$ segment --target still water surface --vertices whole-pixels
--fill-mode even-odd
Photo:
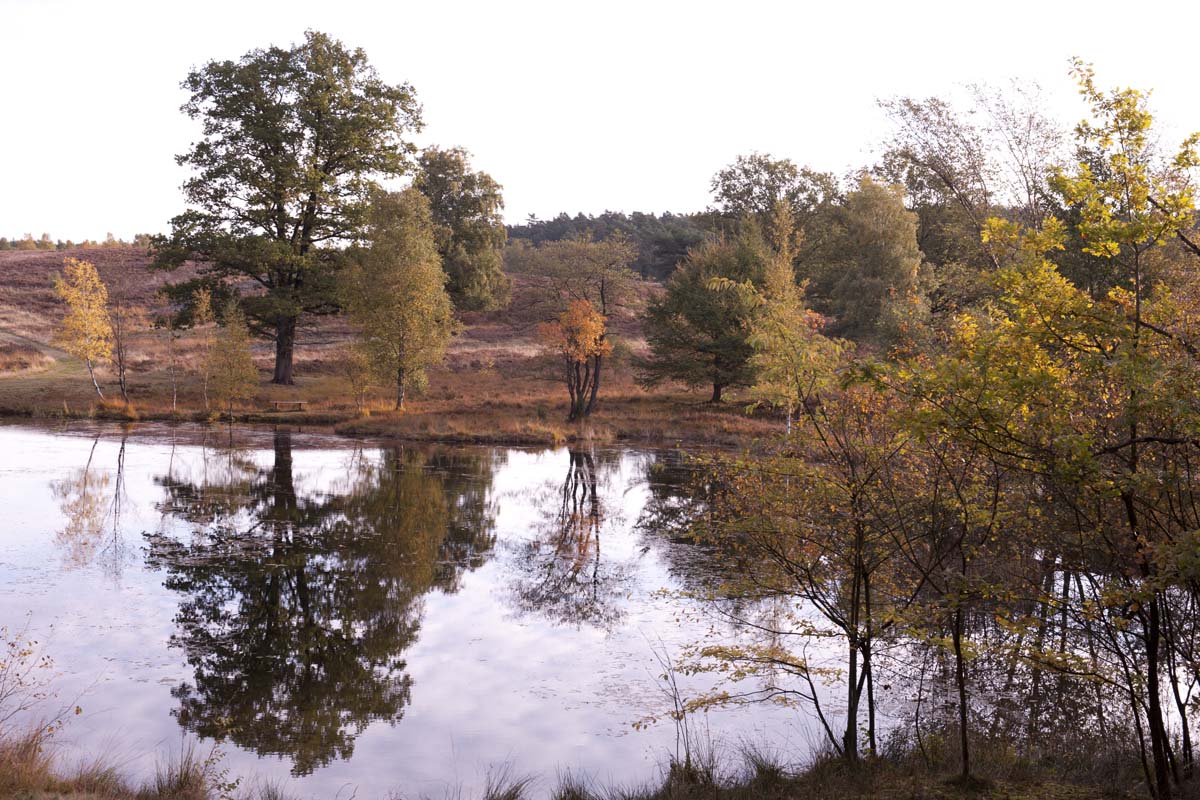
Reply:
[[[69,758],[105,754],[139,776],[187,740],[220,744],[229,773],[272,779],[304,797],[419,795],[479,787],[488,771],[507,763],[514,774],[540,774],[543,792],[564,768],[610,785],[653,780],[676,740],[670,721],[635,729],[636,721],[667,709],[655,648],[674,655],[722,626],[676,592],[703,582],[703,554],[646,523],[672,502],[677,455],[616,449],[533,452],[513,449],[357,445],[346,440],[288,431],[77,425],[54,429],[0,425],[0,504],[5,520],[0,547],[0,625],[28,625],[55,662],[59,700],[78,698],[83,711],[61,734]],[[814,740],[808,720],[787,709],[761,707],[713,712],[700,723],[727,746],[746,740],[796,754]],[[686,694],[710,688],[712,677],[684,679]]]

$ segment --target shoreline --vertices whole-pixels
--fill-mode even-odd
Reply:
[[[1101,786],[1051,767],[1005,763],[1003,757],[983,767],[984,776],[965,783],[953,774],[950,763],[927,763],[908,750],[864,758],[852,764],[828,754],[818,755],[805,764],[789,767],[779,760],[781,756],[745,748],[733,757],[705,751],[683,761],[673,757],[659,764],[659,778],[633,784],[606,784],[564,767],[555,776],[515,773],[510,763],[490,767],[479,791],[466,793],[448,786],[444,797],[475,800],[528,800],[537,797],[564,800],[827,800],[838,797],[865,800],[923,799],[927,800],[1131,800],[1140,796],[1121,786]],[[206,752],[194,740],[156,763],[154,774],[131,780],[120,767],[101,758],[83,762],[73,768],[64,764],[51,735],[42,730],[0,736],[0,797],[17,797],[29,800],[297,800],[301,797],[277,783],[246,775],[231,775],[222,764],[218,744]],[[398,787],[385,796],[389,798],[413,797]]]
[[[474,406],[450,410],[415,408],[403,411],[378,411],[365,415],[329,410],[289,412],[234,411],[232,424],[239,426],[291,426],[345,439],[453,445],[556,448],[577,445],[617,445],[655,449],[755,449],[761,441],[772,436],[776,420],[746,415],[734,404],[712,407],[698,404],[676,405],[664,400],[637,402],[643,413],[622,419],[615,418],[628,399],[614,398],[617,409],[581,423],[557,422],[538,412],[511,406]],[[163,411],[110,402],[91,404],[86,411],[33,405],[0,407],[0,423],[93,421],[119,423],[189,424],[217,429],[229,425],[231,420],[203,411]],[[661,416],[662,411],[673,409],[683,413]],[[658,417],[657,426],[648,417]]]

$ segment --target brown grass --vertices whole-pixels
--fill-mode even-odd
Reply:
[[[942,765],[932,768],[909,755],[864,759],[853,765],[826,755],[804,768],[793,772],[759,751],[745,749],[740,760],[667,764],[660,779],[643,786],[603,786],[575,773],[563,773],[548,787],[534,776],[516,775],[506,766],[489,772],[479,800],[518,800],[547,794],[555,800],[926,800],[1128,800],[1142,795],[1115,787],[1065,782],[1050,772],[990,770],[984,762],[985,775],[967,785],[949,776]],[[155,774],[141,784],[132,783],[101,759],[69,769],[59,763],[49,736],[42,729],[23,736],[0,737],[0,797],[34,800],[187,800],[287,800],[283,791],[273,783],[241,783],[227,775],[214,751],[206,755],[187,744],[158,764]],[[388,795],[397,800],[411,796],[400,791]],[[1183,787],[1182,797],[1192,797],[1190,784]],[[450,792],[447,796],[463,797],[462,792]]]
[[[45,367],[54,360],[35,346],[14,342],[0,342],[0,373],[17,372]]]
[[[195,265],[187,264],[176,275],[148,270],[150,256],[145,249],[134,247],[113,247],[47,251],[0,251],[0,316],[7,331],[44,342],[49,340],[55,320],[61,312],[52,285],[53,276],[62,271],[64,258],[71,257],[92,262],[108,288],[111,298],[122,298],[139,305],[149,305],[156,291],[169,280],[176,280],[194,275]]]
[[[705,446],[728,447],[746,445],[778,428],[778,421],[748,416],[737,406],[710,407],[685,396],[624,393],[601,397],[600,409],[592,418],[578,424],[566,423],[566,403],[555,394],[527,392],[517,399],[485,399],[473,404],[459,404],[454,401],[427,400],[411,404],[404,412],[380,411],[338,424],[335,430],[346,435],[452,442],[530,445],[559,445],[567,443],[604,443],[621,442],[653,446]]]
[[[154,778],[140,786],[133,786],[111,765],[100,759],[78,764],[73,768],[62,765],[56,755],[51,735],[46,728],[39,727],[20,735],[10,735],[0,738],[0,797],[56,798],[67,797],[95,800],[165,800],[172,797],[181,800],[210,800],[216,761],[199,758],[193,747],[185,746],[179,755],[158,766]]]
[[[265,379],[254,397],[234,411],[240,421],[328,426],[348,435],[475,443],[550,445],[581,441],[727,446],[740,445],[778,430],[781,421],[747,416],[735,402],[715,409],[703,402],[704,392],[688,393],[677,387],[661,391],[645,392],[634,383],[630,367],[619,358],[606,365],[598,413],[583,425],[566,424],[566,390],[556,382],[554,365],[546,360],[533,334],[540,314],[530,301],[527,279],[515,275],[513,306],[502,312],[464,314],[465,330],[453,343],[442,366],[432,371],[425,395],[410,400],[403,413],[392,412],[389,387],[379,387],[366,404],[369,416],[361,416],[339,364],[351,332],[342,318],[323,316],[300,330],[294,387],[265,383],[274,356],[269,343],[256,344],[255,357]],[[148,328],[133,335],[129,403],[120,401],[111,367],[101,366],[98,374],[107,396],[103,403],[97,398],[83,365],[51,344],[51,335],[62,311],[51,289],[51,278],[68,255],[93,260],[105,281],[138,303],[150,303],[155,289],[171,276],[148,272],[149,255],[135,248],[112,248],[74,252],[7,251],[0,259],[0,414],[29,416],[204,420],[217,417],[216,409],[205,409],[199,373],[203,350],[199,337],[187,336],[176,342],[178,398],[174,408],[166,335]],[[610,322],[625,358],[645,348],[637,315],[625,312]],[[305,400],[306,412],[276,413],[270,408],[274,400]],[[30,367],[4,370],[6,352],[13,364],[29,362]]]

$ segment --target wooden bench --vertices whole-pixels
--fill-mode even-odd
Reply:
[[[273,402],[273,411],[304,411],[305,409],[306,401],[285,401],[277,400]]]

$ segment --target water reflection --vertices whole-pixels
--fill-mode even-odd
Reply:
[[[492,553],[496,540],[495,530],[498,505],[493,495],[492,482],[495,472],[503,463],[502,453],[495,451],[485,451],[471,454],[434,447],[424,453],[424,469],[435,472],[439,477],[448,506],[447,532],[440,548],[436,585],[444,591],[453,592],[458,590],[463,575],[482,566]]]
[[[708,489],[708,473],[697,460],[680,451],[656,452],[647,463],[645,471],[649,495],[637,523],[637,527],[661,535],[684,538],[707,509]]]
[[[685,593],[705,567],[706,548],[637,523],[650,504],[667,509],[690,504],[686,465],[670,455],[608,448],[544,451],[461,448],[370,448],[315,434],[257,429],[143,425],[129,430],[125,456],[118,453],[124,430],[105,423],[52,432],[0,426],[0,443],[7,452],[29,454],[4,471],[5,508],[15,509],[0,560],[0,619],[32,611],[53,631],[64,696],[86,695],[87,718],[69,727],[66,744],[88,758],[108,741],[127,744],[130,776],[153,774],[155,757],[183,732],[206,748],[219,739],[230,773],[279,783],[296,797],[360,796],[442,796],[462,783],[464,795],[481,794],[487,767],[510,762],[520,774],[552,775],[561,766],[619,781],[646,780],[675,738],[669,723],[634,730],[631,723],[664,709],[650,640],[672,652],[726,631]],[[724,739],[789,737],[790,711],[713,711],[713,730]],[[126,542],[121,581],[110,580],[105,567],[115,534]],[[714,690],[709,675],[680,675],[685,698]],[[77,548],[85,568],[65,569],[76,542],[96,544]]]
[[[261,468],[248,454],[227,449],[199,483],[168,474],[159,479],[167,494],[163,510],[193,522],[189,541],[161,534],[148,534],[148,565],[167,571],[165,586],[181,595],[173,644],[183,649],[194,676],[174,689],[179,724],[201,736],[228,740],[259,753],[289,756],[297,776],[352,754],[356,737],[373,721],[398,722],[411,700],[413,684],[403,655],[417,637],[422,615],[421,597],[433,590],[456,591],[462,572],[484,563],[494,541],[486,480],[491,471],[486,454],[434,453],[396,447],[371,458],[357,452],[350,460],[343,481],[322,491],[297,490],[290,432],[277,431],[271,465]]]
[[[94,462],[99,436],[93,438],[85,465],[51,484],[52,493],[58,502],[63,524],[56,534],[56,542],[64,553],[67,564],[74,567],[84,566],[102,558],[110,571],[117,575],[126,555],[121,525],[122,505],[127,500],[124,479],[124,466],[126,447],[126,437],[122,435],[113,474]]]
[[[567,473],[555,493],[544,493],[537,500],[541,516],[533,537],[520,544],[513,593],[517,608],[523,613],[536,613],[557,623],[611,626],[620,619],[622,612],[620,601],[630,577],[628,565],[602,553],[602,534],[608,511],[601,495],[600,470],[613,471],[619,467],[619,459],[612,454],[573,449],[569,451]]]
[[[734,554],[724,553],[716,557],[711,542],[696,533],[702,531],[714,496],[732,490],[721,483],[704,458],[691,456],[680,451],[662,451],[654,454],[645,468],[648,496],[636,524],[649,546],[653,547],[675,580],[690,593],[698,597],[710,596],[712,588],[738,575],[742,568]]]

